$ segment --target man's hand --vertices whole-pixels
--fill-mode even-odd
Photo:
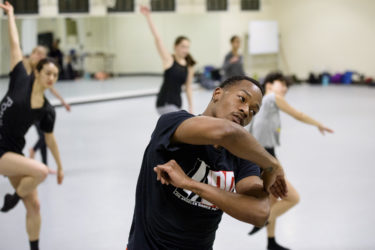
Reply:
[[[163,184],[169,185],[170,184],[176,187],[185,189],[185,188],[189,186],[189,182],[193,180],[187,176],[175,160],[169,160],[171,161],[153,168],[157,175],[157,180],[161,182]]]
[[[274,197],[279,198],[283,198],[287,197],[287,192],[288,192],[284,176],[282,177],[278,176],[276,179],[275,183],[270,187],[270,192]]]
[[[287,196],[287,192],[288,192],[283,170],[281,166],[277,166],[275,167],[271,167],[264,169],[262,177],[264,185],[264,187],[266,191],[271,193],[277,198],[282,198]]]

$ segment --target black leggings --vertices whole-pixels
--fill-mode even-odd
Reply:
[[[42,162],[46,165],[47,165],[47,146],[45,140],[44,132],[40,129],[40,127],[39,123],[37,123],[35,124],[39,138],[37,142],[34,146],[33,149],[35,152],[39,149],[40,149],[42,158]]]

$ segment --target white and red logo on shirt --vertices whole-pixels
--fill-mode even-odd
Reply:
[[[187,175],[193,179],[197,181],[211,185],[229,192],[233,192],[235,187],[234,178],[234,171],[216,171],[210,170],[210,168],[203,160],[197,159],[195,166]],[[180,199],[192,205],[197,206],[211,210],[219,210],[216,206],[189,190],[184,189],[176,188],[173,193]]]

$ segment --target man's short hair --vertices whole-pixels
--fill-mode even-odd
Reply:
[[[252,83],[258,87],[261,91],[263,97],[264,95],[264,90],[259,82],[252,78],[245,76],[234,76],[227,79],[223,82],[221,84],[219,87],[224,89],[239,83],[240,81],[245,80],[246,80]]]

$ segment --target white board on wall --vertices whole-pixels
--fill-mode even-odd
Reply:
[[[251,21],[249,24],[249,54],[255,55],[260,54],[271,54],[278,53],[279,51],[278,25],[277,21]]]

